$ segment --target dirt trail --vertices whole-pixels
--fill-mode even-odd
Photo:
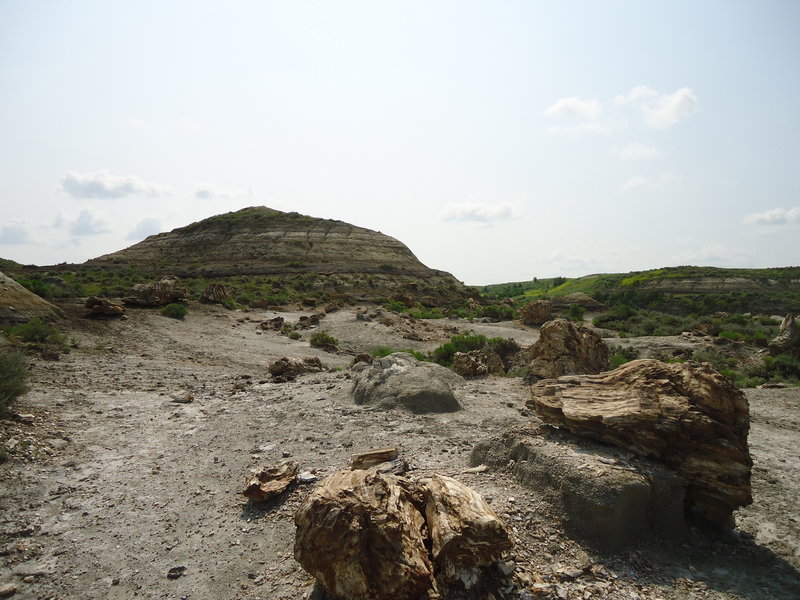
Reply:
[[[454,475],[492,500],[493,507],[514,526],[518,570],[555,585],[536,597],[707,598],[797,598],[800,594],[799,518],[796,444],[800,427],[800,393],[796,390],[753,391],[754,506],[740,512],[741,536],[723,543],[697,534],[688,546],[672,550],[655,543],[615,557],[601,556],[565,537],[545,505],[504,473],[465,473],[473,443],[531,418],[524,407],[528,390],[519,379],[494,377],[467,382],[458,393],[466,409],[454,414],[427,416],[355,406],[350,396],[349,354],[330,354],[309,347],[307,330],[298,342],[257,328],[256,324],[275,313],[241,313],[193,304],[184,322],[167,319],[152,311],[132,311],[127,322],[70,321],[80,347],[56,362],[37,362],[32,390],[15,408],[36,415],[33,424],[4,422],[5,438],[33,441],[31,447],[0,466],[0,583],[17,586],[16,598],[80,598],[294,599],[306,596],[312,581],[293,559],[293,512],[311,486],[300,486],[268,508],[247,503],[241,493],[245,472],[261,463],[276,463],[288,454],[320,478],[346,465],[352,453],[396,444],[415,469]],[[381,345],[428,350],[442,342],[405,340],[379,322],[360,322],[351,310],[327,315],[320,329],[332,332],[351,353]],[[342,370],[306,376],[293,383],[268,383],[267,364],[283,355],[318,356],[329,367]],[[481,334],[514,335],[528,346],[537,334],[510,324],[482,325]],[[591,563],[592,579],[573,579],[565,573]],[[441,320],[437,327],[469,328],[469,323]],[[186,567],[179,578],[167,577],[173,567]],[[172,401],[188,393],[194,400],[186,405]],[[290,321],[301,313],[282,313]]]

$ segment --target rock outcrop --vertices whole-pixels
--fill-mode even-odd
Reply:
[[[328,477],[310,494],[295,514],[296,532],[294,554],[299,563],[332,595],[350,600],[417,600],[428,597],[435,588],[471,589],[481,580],[485,568],[495,564],[512,545],[506,527],[478,494],[453,479],[436,475],[429,479],[416,481],[371,469],[362,470],[342,470]]]
[[[586,327],[565,319],[554,319],[541,326],[539,339],[529,348],[520,353],[519,361],[527,366],[529,377],[536,379],[556,378],[565,375],[590,374],[599,373],[609,368],[609,356],[608,347],[596,333]]]
[[[351,368],[353,374],[353,383],[352,394],[356,404],[372,404],[388,408],[403,407],[415,413],[444,412],[461,410],[461,406],[453,390],[461,386],[463,379],[448,369],[437,364],[419,361],[408,353],[398,352],[383,358],[375,358],[370,365],[360,361]]]
[[[578,305],[589,311],[599,311],[608,310],[605,305],[597,301],[585,293],[581,292],[576,292],[562,296],[553,296],[550,299],[554,308],[564,309],[574,304]]]
[[[549,300],[535,300],[525,305],[519,310],[520,318],[523,324],[537,327],[552,319],[553,305]]]
[[[733,525],[732,511],[752,502],[750,482],[751,461],[747,440],[749,428],[749,408],[745,395],[708,363],[666,363],[647,359],[632,361],[615,370],[595,375],[573,376],[539,382],[531,388],[532,397],[528,404],[543,421],[602,442],[609,443],[658,460],[687,481],[686,501],[709,521],[725,526]]]
[[[160,280],[147,284],[135,284],[129,292],[129,296],[124,299],[125,304],[134,306],[145,307],[157,307],[176,302],[185,299],[188,295],[188,290],[182,286],[177,277],[165,277]]]
[[[11,278],[0,272],[0,322],[17,323],[26,322],[33,318],[54,319],[59,313],[59,309],[44,299],[30,291]]]
[[[788,354],[796,357],[800,357],[800,329],[797,324],[795,315],[791,313],[785,317],[780,326],[778,335],[774,339],[769,342],[768,348],[771,355]]]

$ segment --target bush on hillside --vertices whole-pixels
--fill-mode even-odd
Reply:
[[[176,319],[181,320],[185,317],[188,312],[187,307],[181,304],[177,303],[171,303],[164,306],[161,310],[161,314],[167,317]]]
[[[331,351],[338,349],[338,341],[336,338],[325,332],[317,332],[311,336],[310,341],[311,346],[320,348]]]
[[[47,358],[57,358],[58,354],[69,352],[69,345],[67,336],[58,331],[55,327],[38,318],[34,318],[27,322],[7,327],[4,331],[6,337],[14,344],[21,344],[40,352]]]
[[[27,381],[28,372],[24,356],[19,352],[11,350],[2,350],[0,353],[0,412],[2,412],[17,398],[23,394],[28,390]]]

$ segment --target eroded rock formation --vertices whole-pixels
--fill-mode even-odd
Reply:
[[[544,422],[570,430],[574,433],[625,448],[660,461],[688,481],[686,500],[708,520],[726,526],[733,525],[732,511],[752,502],[750,476],[752,462],[748,449],[749,409],[745,395],[708,363],[665,363],[655,360],[635,360],[612,371],[594,375],[572,376],[539,382],[531,388],[532,397],[527,403]]]
[[[520,310],[520,319],[523,324],[531,326],[539,326],[552,319],[553,304],[548,300],[536,300],[523,306]]]
[[[124,302],[129,305],[145,307],[156,307],[180,301],[186,298],[189,294],[187,289],[183,287],[177,277],[165,277],[160,280],[147,284],[137,284],[133,286]]]
[[[293,380],[300,375],[306,373],[323,371],[324,367],[318,357],[282,357],[269,365],[268,369],[272,377],[274,382],[284,382]]]
[[[117,304],[106,298],[91,296],[85,301],[85,306],[88,310],[83,317],[92,318],[110,318],[121,317],[124,313],[126,309],[122,306]]]
[[[452,368],[454,372],[464,377],[475,377],[484,376],[490,374],[500,374],[504,373],[504,366],[503,362],[498,354],[492,351],[474,350],[465,353],[459,352],[454,354]]]
[[[796,318],[794,314],[790,313],[785,317],[780,326],[778,335],[769,343],[768,347],[770,354],[774,355],[783,354],[788,354],[796,357],[800,357],[800,329],[796,323]]]
[[[213,303],[220,304],[230,299],[228,292],[223,284],[214,283],[208,285],[201,294],[200,301],[204,303]]]

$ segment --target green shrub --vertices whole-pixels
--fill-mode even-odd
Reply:
[[[574,303],[570,304],[565,313],[568,319],[574,321],[582,321],[585,313],[585,308],[578,304]]]
[[[420,361],[425,361],[429,359],[421,352],[416,350],[410,349],[397,350],[387,346],[380,346],[372,350],[371,355],[375,357],[382,358],[398,352],[402,352],[410,354]]]
[[[27,381],[28,372],[26,363],[24,357],[20,352],[5,349],[0,351],[0,412],[4,411],[14,400],[23,394],[28,390]]]
[[[338,350],[338,341],[336,338],[325,332],[317,332],[310,337],[310,346],[317,347],[327,350]]]
[[[164,306],[161,310],[161,314],[167,317],[182,320],[188,312],[188,309],[184,305],[177,303],[171,303]]]
[[[40,279],[32,278],[27,279],[20,279],[18,282],[30,291],[41,297],[49,300],[54,297],[56,290],[55,286],[46,283]]]
[[[493,304],[482,307],[477,314],[481,317],[485,317],[496,321],[513,320],[517,315],[513,307],[503,304]]]
[[[435,349],[432,354],[433,360],[437,363],[446,366],[452,366],[452,361],[456,352],[468,352],[474,350],[482,349],[489,340],[483,335],[477,335],[462,334],[451,337],[449,341]]]
[[[393,300],[388,302],[384,305],[387,310],[395,312],[402,312],[410,308],[405,304],[397,300]]]
[[[432,308],[423,307],[418,309],[411,309],[406,311],[409,315],[415,318],[420,319],[436,319],[445,318],[441,308],[436,307]]]
[[[38,318],[34,318],[27,322],[7,327],[4,331],[7,338],[13,343],[20,343],[28,345],[32,349],[39,351],[47,357],[52,357],[56,358],[59,353],[69,352],[69,345],[67,336],[61,333],[53,326]]]
[[[301,335],[299,331],[291,331],[288,335],[289,339],[293,340],[297,340],[301,338]]]

